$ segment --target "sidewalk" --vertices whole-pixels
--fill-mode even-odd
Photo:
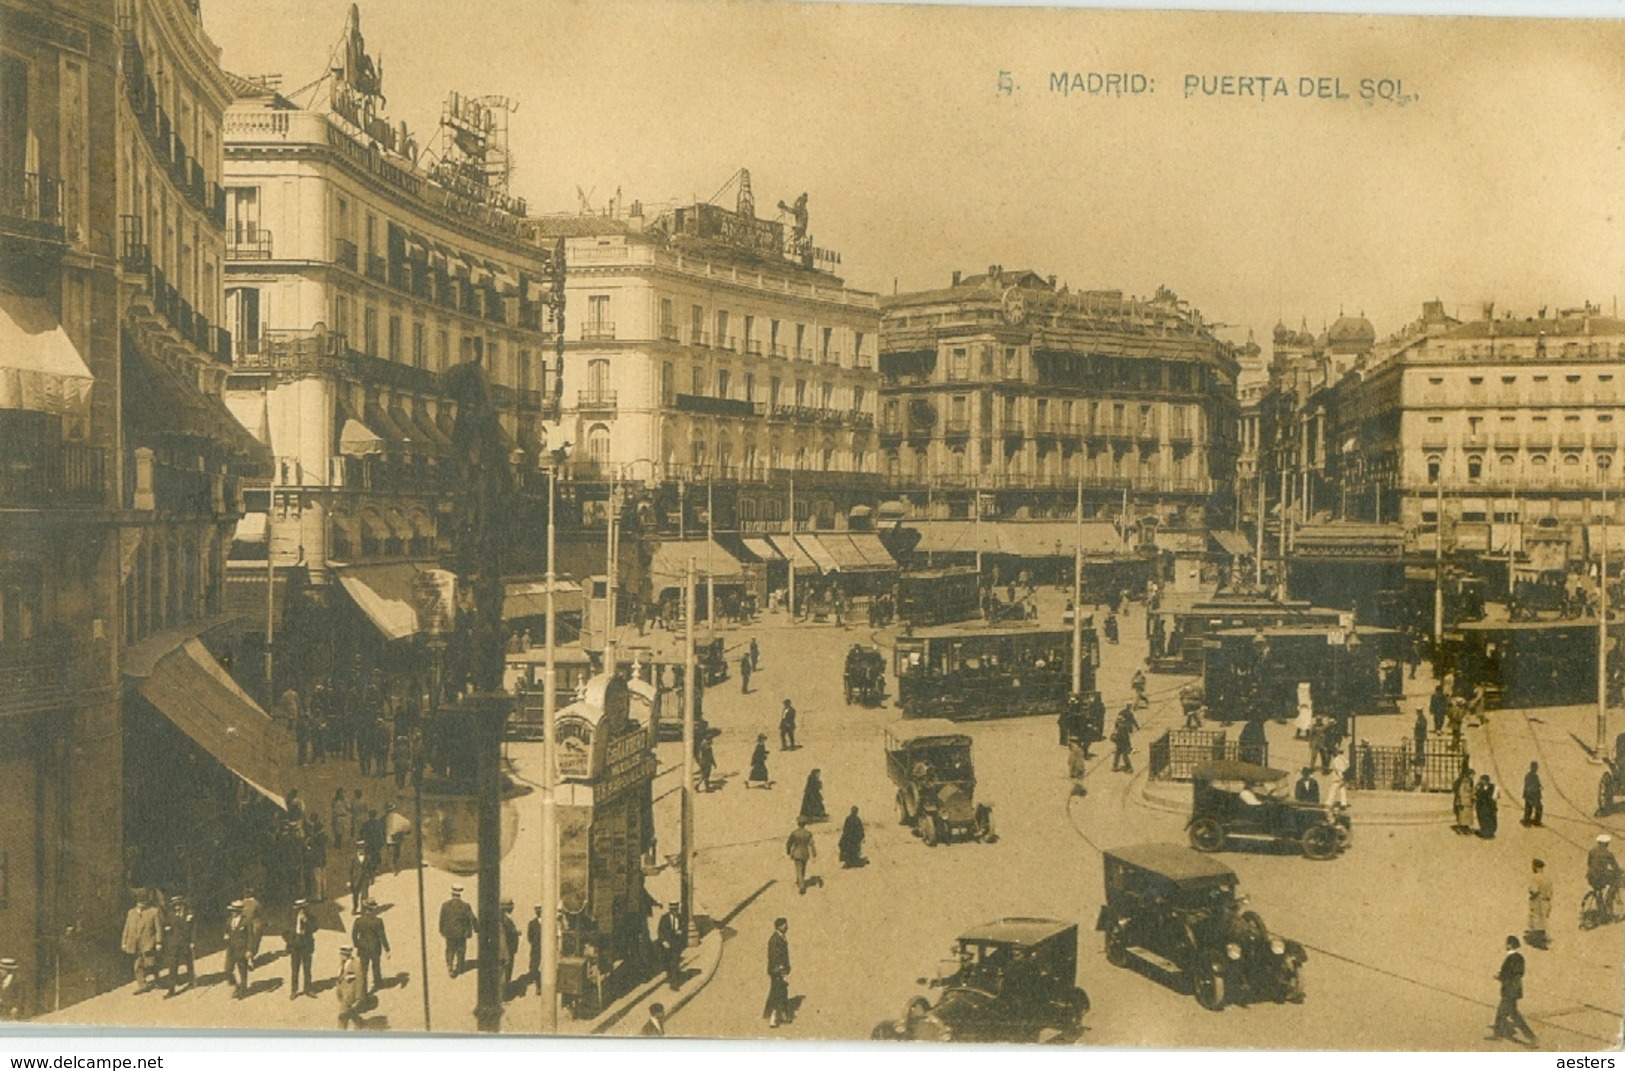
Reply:
[[[684,952],[678,988],[674,991],[667,986],[664,978],[658,975],[618,1001],[588,1025],[586,1032],[595,1035],[638,1036],[649,1017],[649,1008],[656,1003],[662,1004],[668,1019],[697,995],[714,976],[722,959],[724,947],[724,932],[720,926],[712,929]]]

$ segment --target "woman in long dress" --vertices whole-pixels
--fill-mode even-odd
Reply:
[[[829,817],[824,804],[822,793],[821,776],[819,769],[814,769],[809,774],[804,790],[800,817],[809,822],[827,821]]]
[[[1455,819],[1454,831],[1460,834],[1469,834],[1473,832],[1473,819],[1475,806],[1474,771],[1470,768],[1464,766],[1454,785],[1453,796]]]
[[[767,766],[768,753],[765,734],[759,734],[757,742],[751,758],[751,765],[746,787],[759,784],[765,787],[771,787]]]
[[[1475,794],[1475,802],[1479,828],[1478,834],[1481,838],[1490,839],[1496,835],[1498,824],[1498,791],[1488,774],[1483,774],[1480,778]]]

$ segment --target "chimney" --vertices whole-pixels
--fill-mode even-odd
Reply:
[[[956,269],[952,274],[952,286],[957,287],[961,284],[962,272]]]
[[[1052,274],[1053,275],[1048,276],[1047,282],[1048,286],[1051,290],[1055,289],[1057,282],[1057,276]]]

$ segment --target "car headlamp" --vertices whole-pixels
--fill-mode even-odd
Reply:
[[[1232,942],[1226,945],[1226,953],[1229,959],[1236,961],[1240,960],[1242,952],[1240,944]]]
[[[1272,938],[1270,942],[1270,947],[1272,952],[1277,955],[1283,955],[1285,952],[1285,943],[1279,938]]]

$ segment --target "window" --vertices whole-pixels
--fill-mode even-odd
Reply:
[[[378,323],[378,312],[376,307],[370,305],[365,308],[363,329],[364,351],[368,356],[378,357],[379,336]]]
[[[400,360],[402,345],[402,321],[400,315],[391,315],[388,320],[387,355],[388,359],[395,361]]]
[[[28,102],[28,64],[20,58],[7,53],[0,53],[0,191],[8,201],[12,196],[23,194],[25,185],[23,177],[29,166],[29,147],[33,136],[29,125]]]
[[[588,302],[587,321],[585,327],[587,339],[613,338],[613,325],[609,313],[610,295],[589,295]]]
[[[716,386],[716,397],[720,399],[725,399],[729,398],[729,389],[731,385],[731,374],[729,370],[725,369],[719,369],[717,373]]]
[[[949,381],[964,381],[969,379],[969,360],[967,348],[958,347],[951,350],[948,372]]]
[[[1470,455],[1467,459],[1467,471],[1469,480],[1476,481],[1482,477],[1483,459],[1481,455]]]
[[[260,339],[260,292],[256,287],[229,288],[226,293],[229,328],[239,349],[248,352],[245,342]]]
[[[834,408],[833,396],[834,388],[833,384],[829,383],[823,383],[820,388],[820,403],[823,409],[829,410]]]
[[[773,355],[779,356],[779,337],[781,322],[776,319],[770,320],[770,337],[769,342]]]
[[[950,430],[959,429],[968,429],[968,398],[964,395],[956,395],[951,398],[950,415]]]
[[[794,386],[795,406],[802,407],[807,404],[806,397],[806,381],[803,379],[796,379]]]
[[[234,187],[229,189],[228,243],[238,245],[252,245],[261,242],[260,225],[260,190],[256,187]]]
[[[336,201],[336,223],[335,232],[338,238],[348,241],[352,240],[352,223],[350,213],[350,206],[348,200],[343,197],[338,197]]]
[[[662,298],[660,302],[659,320],[662,336],[666,337],[670,335],[671,329],[675,327],[674,316],[674,305],[671,298]]]
[[[731,348],[731,340],[728,335],[729,327],[729,313],[724,310],[718,310],[715,314],[715,342],[718,347]]]
[[[706,375],[704,367],[697,366],[692,369],[691,395],[700,396],[705,394]]]
[[[833,332],[831,327],[822,328],[821,357],[827,360],[831,355]]]
[[[706,345],[704,322],[704,308],[699,305],[692,305],[691,310],[690,343],[696,345]]]
[[[377,220],[375,214],[367,213],[365,219],[365,250],[370,255],[377,253]]]
[[[516,386],[523,391],[528,391],[532,389],[532,351],[527,348],[522,348],[517,351],[516,368],[517,381]]]
[[[855,361],[861,358],[863,354],[865,338],[865,333],[860,331],[854,331],[853,352]]]
[[[606,468],[610,462],[610,433],[608,427],[603,424],[595,424],[589,430],[587,440],[587,451],[589,463],[599,470]]]
[[[852,404],[851,408],[855,411],[862,412],[864,408],[866,397],[865,389],[861,386],[854,386],[852,389]]]
[[[782,382],[782,378],[777,376],[772,376],[769,382],[769,402],[770,406],[776,407],[780,405],[781,400]]]
[[[427,346],[425,324],[415,321],[412,330],[412,365],[417,368],[425,368],[427,361]]]
[[[670,361],[661,363],[659,382],[659,390],[660,404],[664,406],[671,406],[674,402],[674,366]]]
[[[1427,478],[1429,483],[1438,483],[1440,479],[1442,466],[1441,459],[1435,455],[1427,458]]]
[[[743,350],[748,353],[752,352],[752,348],[755,320],[754,316],[747,315],[743,319]]]
[[[610,396],[611,372],[611,362],[607,359],[595,359],[588,362],[588,385],[589,397],[596,402],[606,402]],[[670,368],[669,363],[662,368]]]
[[[1020,374],[1020,366],[1017,347],[1008,346],[1003,349],[1003,374],[1005,378],[1017,378]]]
[[[795,331],[795,341],[796,355],[798,358],[807,356],[805,345],[806,325],[797,323]]]
[[[449,332],[445,329],[438,329],[436,333],[436,370],[442,372],[448,369],[451,364],[449,340]]]
[[[745,373],[743,377],[743,400],[747,402],[754,402],[756,393],[755,386],[755,375],[752,373]]]

